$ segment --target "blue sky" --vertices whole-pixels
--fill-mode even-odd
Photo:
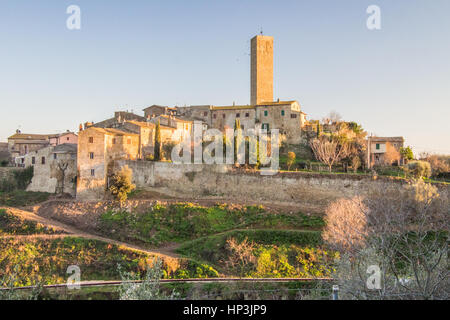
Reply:
[[[77,129],[79,124],[86,121],[99,121],[111,116],[115,110],[133,110],[138,113],[145,107],[153,104],[172,105],[249,103],[250,38],[262,30],[275,38],[275,77],[274,98],[299,100],[309,118],[321,118],[332,110],[339,112],[345,120],[359,121],[368,132],[384,136],[403,135],[416,152],[425,151],[450,154],[450,18],[450,0],[347,0],[281,1],[267,0],[188,0],[141,1],[89,0],[1,0],[0,5],[0,141],[5,141],[19,126],[23,132],[46,133]],[[370,31],[366,27],[366,8],[373,3],[381,8],[381,30]],[[81,30],[66,29],[67,7],[73,3],[81,8]]]

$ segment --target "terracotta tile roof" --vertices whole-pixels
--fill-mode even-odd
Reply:
[[[54,147],[53,150],[54,153],[77,153],[77,144],[61,144]]]
[[[393,142],[404,142],[404,138],[402,137],[376,137],[372,136],[374,137],[369,137],[372,143],[373,142],[386,142],[384,141]]]
[[[213,106],[212,105],[211,110],[236,110],[249,109],[253,109],[256,107],[253,105],[234,105],[232,106]]]
[[[106,134],[110,134],[118,136],[138,136],[138,134],[126,131],[113,128],[104,128],[94,127],[90,127],[85,130],[85,131],[90,130],[94,130],[102,132]]]
[[[40,134],[31,134],[21,133],[17,133],[7,138],[10,140],[48,140],[49,136],[50,135]]]
[[[262,102],[257,105],[257,106],[261,106],[282,105],[289,105],[297,102],[296,100],[292,100],[290,101],[280,101],[266,102]]]

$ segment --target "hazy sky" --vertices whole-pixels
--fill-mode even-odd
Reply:
[[[425,150],[438,153],[450,153],[450,0],[327,0],[294,1],[236,0],[163,0],[132,1],[94,0],[0,0],[0,141],[4,141],[19,128],[26,133],[52,133],[68,129],[76,131],[80,122],[99,121],[111,116],[115,110],[133,110],[139,114],[144,107],[154,104],[173,105],[209,104],[222,105],[250,103],[250,38],[261,31],[274,37],[275,99],[297,99],[309,118],[321,118],[334,109],[346,119],[360,122],[368,132],[384,136],[404,136],[416,153]],[[373,3],[381,8],[381,30],[367,30],[367,7]],[[73,3],[81,8],[81,30],[68,30],[66,8]]]

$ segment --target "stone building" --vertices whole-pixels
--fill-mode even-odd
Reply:
[[[273,46],[274,38],[269,36],[258,35],[251,39],[251,105],[257,105],[273,101]]]
[[[234,104],[230,106],[198,105],[186,107],[177,107],[177,114],[192,120],[202,121],[209,128],[215,128],[223,131],[229,128],[234,128],[236,119],[240,120],[241,126],[244,130],[251,129],[265,129],[269,131],[272,129],[278,129],[280,133],[285,135],[287,143],[297,144],[301,142],[302,128],[306,121],[306,114],[302,112],[300,104],[296,100],[282,101],[278,100],[274,101],[273,92],[273,37],[258,35],[251,40],[251,94],[250,105],[238,105]]]
[[[79,132],[77,162],[78,179],[77,180],[77,198],[85,200],[92,199],[102,199],[107,188],[109,179],[113,173],[113,165],[115,160],[121,160],[126,159],[131,160],[135,160],[139,158],[140,148],[140,135],[123,129],[107,128],[90,127]]]
[[[176,115],[177,113],[177,109],[175,108],[170,108],[166,106],[153,105],[144,109],[143,108],[144,114],[145,119],[150,119],[157,116],[164,115]]]
[[[177,112],[185,117],[200,121],[207,125],[208,128],[215,128],[223,131],[227,129],[234,128],[236,119],[239,119],[241,127],[244,131],[250,129],[265,129],[269,131],[272,129],[278,129],[280,133],[286,135],[288,143],[297,144],[301,142],[302,128],[306,120],[305,113],[301,111],[300,104],[296,101],[271,101],[255,105],[212,106],[214,105],[203,106],[179,107]]]
[[[16,133],[8,138],[8,148],[12,158],[24,156],[30,152],[38,150],[48,146],[50,144],[48,135],[42,134],[33,134],[21,133],[20,130],[17,130]]]
[[[16,133],[8,138],[8,150],[11,155],[11,159],[16,159],[16,164],[23,167],[25,159],[24,156],[31,152],[39,150],[46,147],[50,145],[53,146],[66,143],[67,144],[77,144],[77,139],[78,139],[76,134],[67,130],[66,132],[58,134],[29,134],[20,132],[20,130],[17,130]]]
[[[24,156],[24,167],[34,166],[34,172],[32,180],[27,189],[29,191],[55,193],[66,193],[74,196],[76,192],[77,158],[77,144],[60,144],[56,146],[50,146],[31,152]]]
[[[50,145],[55,146],[62,144],[77,144],[78,142],[78,136],[74,133],[67,130],[66,132],[57,134],[50,135],[48,136],[49,142]]]
[[[400,153],[400,149],[404,146],[404,137],[368,137],[368,167],[371,168],[378,165],[402,165],[404,161]]]

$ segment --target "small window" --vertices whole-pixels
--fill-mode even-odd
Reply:
[[[226,115],[224,114],[222,114],[222,118],[225,119]]]
[[[293,119],[297,118],[297,114],[291,114],[291,118]]]
[[[262,123],[262,129],[265,130],[269,130],[269,124],[268,123],[264,123],[263,125]]]
[[[90,159],[94,159],[94,154],[95,153],[91,152],[90,151],[89,156]]]
[[[89,143],[93,143],[94,142],[94,138],[93,137],[89,137]]]
[[[112,144],[116,144],[116,139],[114,137],[112,140]]]
[[[35,157],[32,157],[32,163],[34,166],[35,163],[35,159],[36,161]]]
[[[248,118],[249,117],[249,113],[245,113],[245,117]]]
[[[56,160],[57,159],[57,155],[55,152],[53,155],[53,159]]]
[[[42,157],[41,159],[41,163],[44,164],[45,164],[46,160],[45,157]]]
[[[217,114],[214,114],[213,117],[215,120],[217,118]]]
[[[208,112],[204,112],[204,113],[205,118],[208,114]]]
[[[91,169],[91,176],[94,177],[95,175],[95,169]]]
[[[285,116],[285,110],[281,110],[281,116]]]
[[[264,116],[268,116],[268,111],[266,109],[264,112]]]
[[[65,139],[68,141],[71,139],[68,137]]]
[[[240,113],[236,113],[236,118],[239,118],[240,117]]]
[[[380,150],[380,144],[377,143],[376,146],[376,150]]]

